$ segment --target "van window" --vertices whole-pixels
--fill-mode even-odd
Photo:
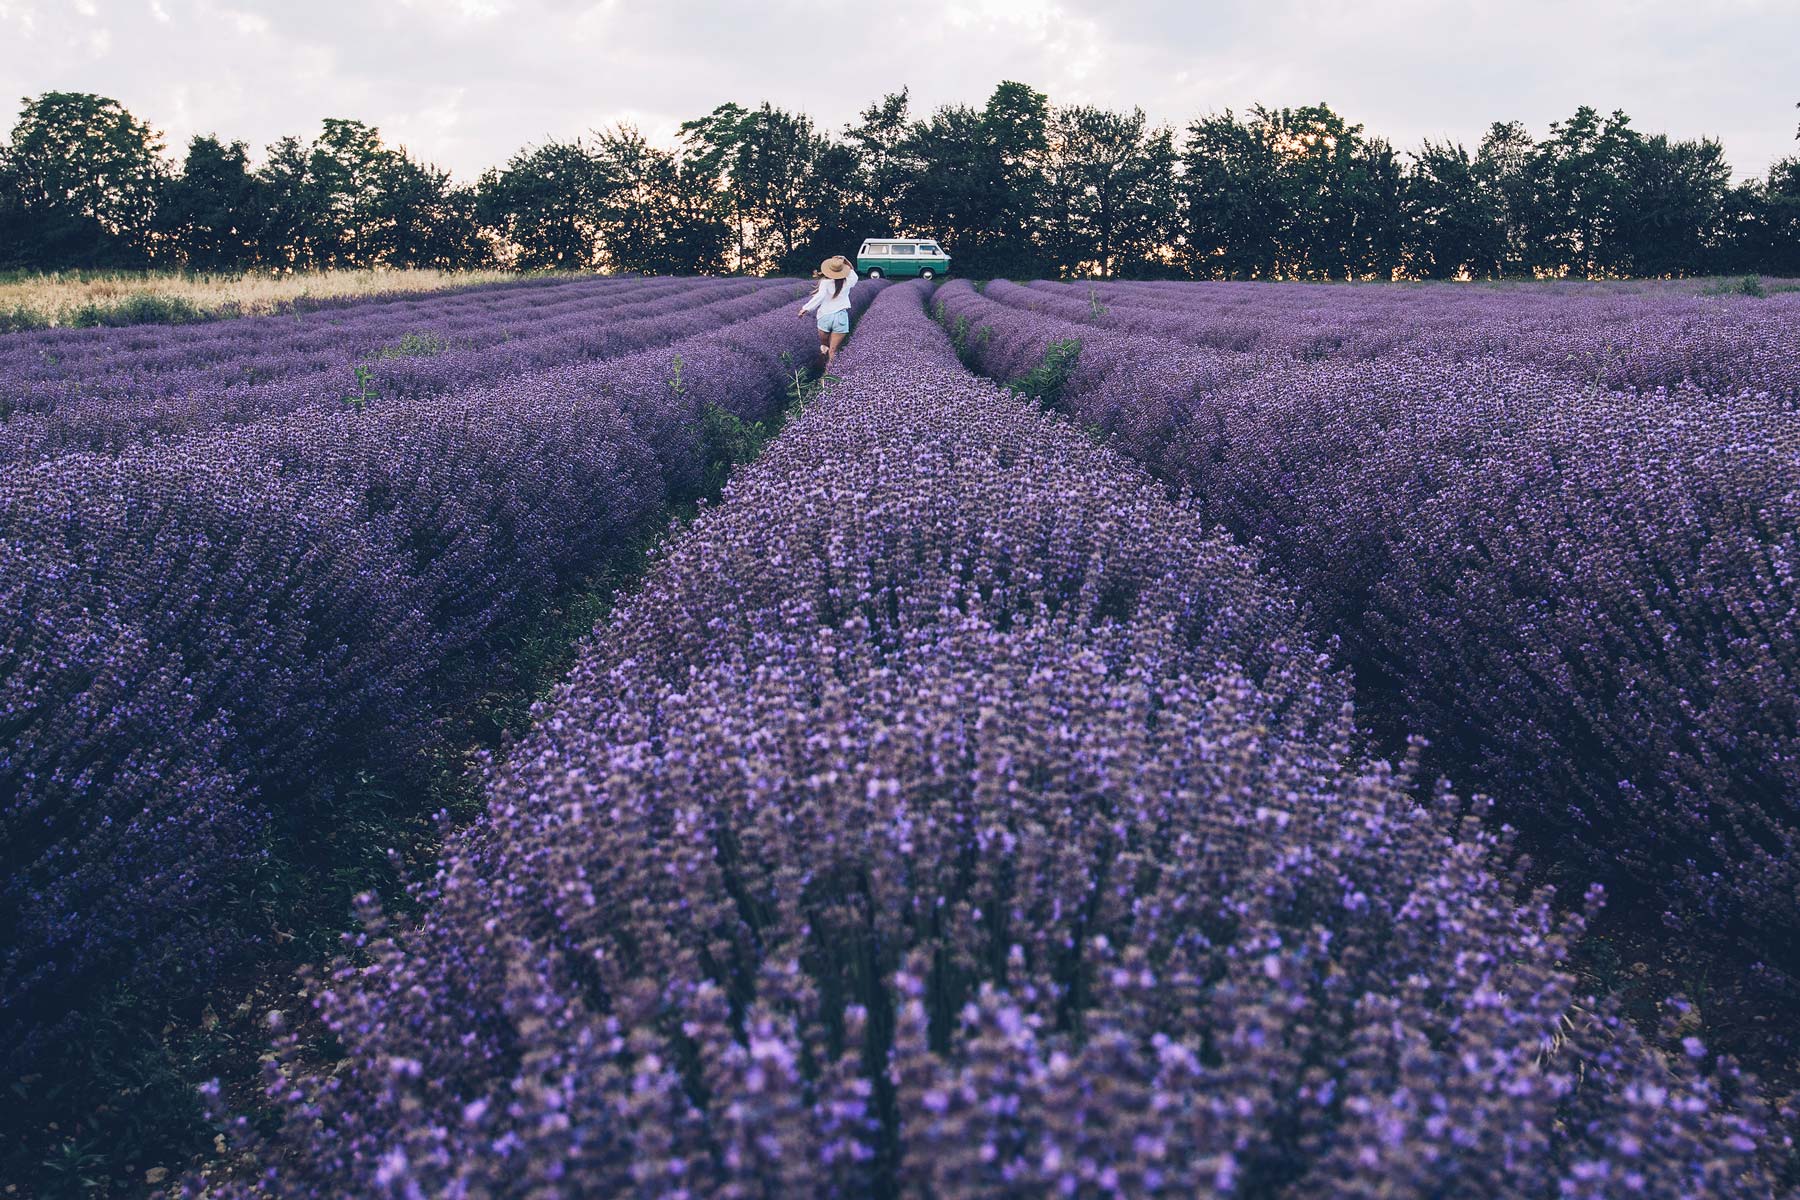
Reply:
[[[919,249],[921,253],[932,254],[936,254],[940,253],[939,247],[933,243],[921,243]]]
[[[916,253],[915,246],[909,243],[894,243],[890,249],[890,253],[896,255],[912,255]]]

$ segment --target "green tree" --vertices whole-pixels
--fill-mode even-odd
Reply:
[[[1355,275],[1363,257],[1358,248],[1358,172],[1362,165],[1361,125],[1352,125],[1325,103],[1292,109],[1253,108],[1252,121],[1264,127],[1261,137],[1273,147],[1276,161],[1281,222],[1276,231],[1282,273],[1289,276],[1315,278],[1346,278]]]
[[[1291,109],[1256,106],[1242,120],[1229,111],[1198,119],[1188,126],[1179,187],[1189,270],[1202,277],[1261,278],[1389,278],[1403,267],[1406,253],[1405,170],[1389,142],[1364,137],[1361,130],[1323,103]]]
[[[318,138],[309,143],[288,136],[271,145],[253,181],[262,212],[257,222],[261,260],[269,264],[304,269],[385,265],[445,267],[471,265],[488,257],[479,233],[477,196],[474,189],[455,186],[447,172],[413,159],[405,149],[385,146],[377,129],[357,120],[327,119]]]
[[[1083,105],[1058,109],[1051,121],[1045,168],[1045,236],[1054,258],[1067,273],[1096,273],[1104,277],[1141,272],[1173,261],[1178,224],[1173,133],[1165,127],[1150,127],[1141,108],[1126,115]]]
[[[529,269],[554,268],[590,268],[598,265],[601,254],[599,201],[607,189],[599,161],[584,143],[551,141],[516,154],[504,169],[485,172],[476,191],[479,221],[494,233],[513,265]]]
[[[168,177],[160,135],[113,100],[87,93],[49,92],[25,102],[5,155],[7,179],[14,198],[15,218],[24,236],[16,253],[21,265],[47,267],[136,266],[147,262],[153,247],[153,218]]]
[[[993,202],[1001,227],[1011,229],[1026,226],[1038,212],[1044,181],[1044,164],[1049,145],[1050,104],[1047,95],[1016,81],[1002,81],[991,94],[982,111],[981,126],[996,185]]]
[[[380,249],[387,237],[391,214],[383,211],[380,204],[380,180],[389,169],[392,152],[383,146],[377,129],[360,121],[334,118],[325,120],[322,135],[312,144],[306,171],[320,203],[315,252],[324,266],[365,266],[379,261]]]
[[[1786,157],[1773,164],[1766,178],[1756,188],[1756,214],[1758,230],[1752,243],[1755,253],[1747,268],[1790,277],[1800,276],[1800,157]]]
[[[1408,174],[1401,203],[1406,232],[1406,269],[1409,274],[1428,279],[1450,279],[1465,274],[1477,278],[1489,278],[1504,273],[1507,256],[1506,202],[1490,173],[1482,171],[1467,149],[1459,144],[1424,142]]]
[[[159,254],[197,271],[241,271],[254,265],[259,257],[259,234],[266,202],[250,164],[245,142],[222,143],[215,135],[198,135],[192,138],[180,173],[170,181],[155,218]]]
[[[1050,112],[1047,97],[1023,84],[1007,80],[998,86],[982,109],[947,105],[912,126],[903,151],[910,177],[901,201],[901,232],[937,237],[957,258],[958,271],[973,274],[1028,276],[1055,270],[1043,251],[1040,220],[1044,198],[1044,167],[1048,146]]]
[[[1358,138],[1349,155],[1344,201],[1348,223],[1345,231],[1346,277],[1390,280],[1399,276],[1405,268],[1406,228],[1404,205],[1407,171],[1393,147],[1385,138]]]
[[[806,274],[821,260],[834,254],[854,255],[862,239],[870,235],[879,236],[892,226],[890,220],[871,208],[859,184],[859,165],[857,151],[849,145],[828,143],[819,151],[815,163],[810,222],[807,234],[780,266],[784,274]]]
[[[309,269],[321,264],[320,239],[326,223],[328,198],[315,182],[310,171],[310,151],[307,145],[294,136],[285,136],[268,147],[256,178],[262,201],[261,220],[257,223],[258,257],[262,264],[298,270]]]
[[[1528,275],[1537,256],[1532,251],[1532,240],[1535,235],[1533,189],[1531,165],[1535,142],[1522,122],[1493,122],[1478,147],[1474,168],[1477,179],[1501,208],[1504,233],[1498,273],[1503,276]]]
[[[685,122],[680,126],[679,140],[684,158],[695,172],[711,180],[722,197],[726,219],[731,228],[729,256],[734,268],[750,259],[749,231],[735,195],[729,188],[730,156],[750,113],[739,105],[729,102],[718,106],[705,116]]]
[[[800,248],[811,237],[816,225],[815,194],[821,183],[820,159],[828,145],[806,116],[789,113],[766,103],[751,111],[732,104],[722,105],[708,116],[682,125],[683,140],[694,166],[712,176],[729,199],[732,219],[738,230],[738,269],[764,272],[795,268]]]
[[[656,274],[694,274],[722,272],[732,239],[721,196],[711,178],[677,152],[652,146],[633,126],[621,125],[598,134],[592,151],[605,186],[597,204],[598,228],[606,262],[614,269]]]
[[[1629,165],[1641,140],[1624,113],[1616,111],[1603,120],[1592,107],[1582,106],[1567,120],[1551,124],[1549,136],[1535,145],[1525,170],[1530,181],[1528,240],[1532,250],[1532,266],[1541,273],[1595,277],[1619,273],[1628,267],[1626,248],[1618,236],[1619,224],[1629,204]]]
[[[364,233],[363,262],[402,267],[450,268],[473,265],[484,256],[478,232],[475,189],[455,186],[447,172],[416,161],[403,148],[383,155],[367,185],[370,191],[361,208],[367,226]]]
[[[984,169],[993,166],[979,109],[963,105],[941,107],[912,126],[904,146],[909,180],[899,197],[898,233],[936,236],[971,270],[979,259],[982,244],[994,236],[992,196],[999,182],[982,176]]]
[[[905,192],[914,175],[906,151],[909,123],[909,92],[904,89],[898,93],[891,93],[861,113],[857,122],[844,127],[845,145],[853,156],[854,202],[867,222],[866,236],[897,235],[901,228]]]
[[[1612,260],[1616,268],[1637,275],[1658,276],[1702,273],[1712,268],[1725,235],[1724,223],[1731,171],[1717,140],[1675,141],[1660,133],[1636,142],[1625,165],[1624,202],[1613,222],[1617,247]]]
[[[1004,81],[996,87],[981,111],[983,181],[988,186],[980,207],[985,215],[987,236],[977,241],[975,264],[995,273],[1004,272],[1017,276],[1053,273],[1056,266],[1043,252],[1039,221],[1043,210],[1051,108],[1047,95],[1016,81]]]
[[[0,146],[0,267],[137,266],[160,260],[220,271],[257,263],[299,269],[376,264],[613,267],[632,270],[806,272],[818,258],[879,234],[936,236],[954,253],[960,273],[1020,276],[1088,270],[1115,275],[1181,271],[1204,278],[1322,278],[1669,275],[1724,269],[1794,271],[1795,165],[1785,158],[1764,178],[1733,187],[1718,143],[1639,134],[1624,113],[1581,108],[1538,141],[1518,121],[1492,124],[1475,149],[1427,142],[1405,162],[1392,146],[1322,104],[1196,117],[1179,138],[1132,114],[1079,106],[1052,110],[1046,95],[1007,80],[981,106],[949,105],[915,118],[906,90],[881,97],[832,139],[799,113],[727,103],[684,125],[676,148],[653,147],[633,129],[526,148],[467,188],[354,119],[328,119],[316,140],[279,139],[253,172],[243,143],[194,138],[179,171],[168,170],[157,134],[113,101],[82,93],[48,93],[26,102],[9,143]]]
[[[1266,125],[1239,120],[1230,109],[1191,121],[1187,128],[1181,159],[1179,195],[1186,240],[1186,260],[1189,273],[1201,278],[1255,279],[1275,277],[1279,252],[1279,231],[1287,222],[1272,132]]]
[[[0,144],[0,269],[16,269],[30,265],[32,261],[28,254],[29,217],[22,204],[21,189],[10,162],[9,147]]]

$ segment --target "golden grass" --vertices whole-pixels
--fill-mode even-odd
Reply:
[[[521,278],[516,272],[489,270],[450,271],[431,269],[359,269],[290,274],[200,275],[172,273],[97,273],[79,272],[0,277],[0,328],[27,328],[99,323],[107,314],[119,314],[105,323],[133,323],[125,314],[136,308],[145,312],[144,320],[188,320],[278,312],[298,301],[355,298],[437,291]]]

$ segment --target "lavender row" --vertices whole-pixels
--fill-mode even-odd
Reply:
[[[845,378],[678,541],[594,644],[495,781],[485,821],[450,846],[415,927],[357,938],[361,965],[339,964],[311,993],[343,1056],[319,1064],[290,1036],[271,1065],[267,1096],[287,1117],[271,1142],[236,1124],[259,1169],[223,1193],[284,1196],[1564,1196],[1768,1196],[1774,1189],[1755,1156],[1763,1120],[1732,1068],[1694,1039],[1664,1058],[1600,1002],[1577,1001],[1562,957],[1577,928],[1497,871],[1506,851],[1444,796],[1431,811],[1412,804],[1404,776],[1348,761],[1352,724],[1344,683],[1307,644],[1296,613],[1237,550],[1134,466],[958,367],[913,284],[883,294],[842,359]]]
[[[995,280],[986,293],[996,301],[1126,333],[1167,338],[1195,346],[1337,360],[1380,360],[1403,354],[1444,361],[1495,359],[1558,373],[1604,389],[1691,391],[1765,397],[1792,405],[1800,398],[1800,294],[1781,294],[1764,299],[1700,295],[1667,288],[1628,293],[1575,289],[1554,291],[1426,285],[1407,289],[1288,284],[1080,285],[1039,282],[1026,287]]]
[[[1601,879],[1650,926],[1672,921],[1671,953],[1729,967],[1722,1022],[1745,1000],[1767,1019],[1788,1012],[1800,969],[1800,678],[1800,624],[1794,574],[1800,549],[1800,414],[1758,398],[1611,392],[1497,360],[1295,361],[1187,347],[1080,326],[991,302],[960,283],[939,291],[946,316],[969,322],[968,351],[984,372],[1021,376],[1060,338],[1081,338],[1080,356],[1059,397],[1070,412],[1199,497],[1205,511],[1293,580],[1356,667],[1365,709],[1392,731],[1416,730],[1433,740],[1432,760],[1465,785],[1502,797],[1506,813],[1580,877]]]
[[[154,344],[139,353],[118,344],[74,347],[73,351],[27,356],[3,377],[8,416],[52,411],[67,403],[97,405],[111,400],[123,411],[172,397],[221,394],[233,388],[284,383],[298,376],[334,373],[329,386],[340,395],[354,388],[354,365],[377,368],[413,353],[490,347],[533,332],[546,321],[577,329],[584,313],[595,327],[647,305],[678,306],[708,294],[709,290],[666,280],[625,280],[547,288],[510,294],[493,302],[452,311],[448,302],[430,313],[399,313],[391,306],[355,307],[307,319],[257,318],[214,323],[209,342]],[[735,281],[726,295],[742,294],[756,285]]]
[[[243,423],[286,412],[391,403],[587,359],[612,357],[669,342],[698,328],[759,315],[796,293],[793,282],[732,281],[671,290],[644,301],[624,300],[562,306],[548,314],[516,309],[500,319],[485,317],[478,336],[454,339],[412,330],[395,342],[391,352],[368,357],[356,349],[368,336],[295,355],[275,343],[223,365],[197,363],[191,370],[139,377],[129,370],[93,385],[70,388],[59,382],[32,386],[16,398],[21,406],[0,429],[0,462],[29,460],[78,450],[115,451],[129,445]],[[398,336],[384,327],[377,337]]]
[[[666,348],[369,411],[296,414],[116,456],[74,455],[0,472],[0,553],[10,565],[0,586],[0,781],[4,885],[0,885],[0,1062],[27,1065],[106,987],[127,986],[149,1006],[201,994],[269,934],[254,889],[272,862],[335,836],[328,783],[343,763],[407,760],[495,651],[491,638],[638,535],[707,465],[698,429],[708,404],[757,420],[781,400],[791,362],[807,363],[812,329],[785,307],[739,326],[692,336]],[[317,828],[291,818],[295,811],[318,813]]]
[[[363,348],[372,349],[408,330],[460,326],[537,311],[650,298],[678,290],[694,282],[665,278],[593,278],[504,287],[341,302],[315,312],[242,318],[185,325],[145,325],[88,329],[57,328],[0,337],[0,377],[10,381],[48,379],[86,380],[115,370],[150,374],[183,369],[196,361],[214,363],[254,355],[271,345],[299,352],[331,344],[348,331],[353,338],[365,329],[375,337]]]
[[[538,319],[556,319],[585,312],[599,318],[687,290],[678,280],[599,280],[526,290],[488,298],[470,297],[461,305],[446,299],[432,306],[366,305],[303,318],[260,317],[216,322],[201,326],[143,326],[75,332],[135,336],[71,340],[55,346],[17,346],[0,339],[0,393],[6,414],[49,410],[65,399],[146,399],[224,387],[375,358],[385,350],[392,356],[409,334],[414,347],[489,344],[509,338]]]

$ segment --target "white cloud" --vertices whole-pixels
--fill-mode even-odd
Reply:
[[[399,8],[422,15],[428,19],[442,19],[446,14],[462,22],[481,22],[492,21],[513,11],[515,7],[513,0],[397,0]]]
[[[11,3],[0,0],[0,25],[9,25],[15,27],[20,38],[28,38],[34,33],[36,26],[35,15],[25,3]]]
[[[511,6],[501,0],[451,0],[449,7],[456,15],[466,20],[491,20],[505,14]]]
[[[269,33],[271,26],[269,18],[263,14],[230,10],[223,14],[235,32],[242,36],[251,37],[259,37]]]

